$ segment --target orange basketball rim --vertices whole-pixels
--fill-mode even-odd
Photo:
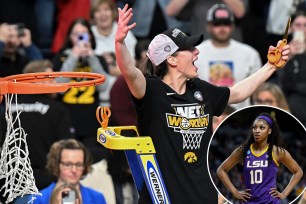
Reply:
[[[103,74],[84,72],[41,72],[37,73],[30,73],[13,75],[2,78],[0,78],[0,100],[4,94],[12,93],[17,94],[36,94],[47,93],[64,92],[71,88],[77,88],[82,87],[93,86],[101,84],[105,81],[106,77]],[[83,80],[74,82],[58,83],[53,81],[57,78],[79,78]],[[47,82],[50,81],[50,83],[38,83],[41,82]]]

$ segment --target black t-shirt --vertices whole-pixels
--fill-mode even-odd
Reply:
[[[141,135],[146,135],[151,136],[156,150],[156,156],[170,199],[171,203],[190,203],[194,204],[201,203],[205,203],[212,204],[217,203],[217,192],[212,183],[209,177],[206,160],[208,145],[212,135],[212,118],[214,115],[218,116],[222,113],[228,102],[230,90],[226,87],[217,87],[199,79],[192,79],[187,82],[186,92],[181,95],[177,94],[173,89],[164,83],[159,78],[149,77],[146,81],[146,93],[143,99],[139,100],[134,98],[138,115],[138,121]],[[150,203],[149,193],[145,189],[140,194],[140,203]]]

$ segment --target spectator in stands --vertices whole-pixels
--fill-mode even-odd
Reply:
[[[16,74],[21,74],[23,69],[28,62],[32,60],[42,59],[42,56],[38,48],[32,43],[31,32],[28,28],[25,28],[21,25],[3,23],[0,26],[0,77],[3,77]]]
[[[89,203],[100,204],[106,204],[103,194],[92,189],[84,186],[80,184],[80,179],[90,172],[91,168],[91,162],[92,162],[90,153],[86,147],[80,142],[74,139],[69,139],[65,140],[61,140],[57,142],[52,145],[48,154],[47,163],[47,168],[50,173],[58,179],[46,188],[40,191],[43,196],[37,196],[33,203],[36,204],[42,204],[49,203],[51,199],[52,192],[57,188],[62,185],[66,183],[73,185],[77,191],[80,198],[81,202],[85,204]]]
[[[96,109],[100,104],[99,93],[107,90],[110,83],[108,79],[109,75],[107,74],[108,70],[107,64],[102,56],[97,56],[94,52],[96,42],[90,27],[90,23],[86,19],[80,18],[74,21],[70,26],[64,43],[59,53],[54,58],[54,69],[64,72],[92,72],[102,74],[106,76],[105,82],[101,85],[95,86],[76,88],[71,88],[65,93],[59,94],[59,98],[66,106],[70,112],[75,129],[76,138],[88,147],[94,157],[95,162],[100,161],[103,157],[103,150],[100,145],[96,141],[96,132],[98,127],[100,126],[95,116]],[[62,83],[63,80],[74,81],[78,79],[73,78],[59,79]]]
[[[100,104],[103,106],[111,106],[110,101],[110,91],[116,79],[121,73],[117,65],[115,54],[115,35],[117,28],[117,23],[118,13],[116,5],[113,0],[98,0],[96,4],[92,8],[91,16],[93,23],[92,30],[94,34],[96,41],[97,45],[95,51],[96,54],[104,57],[109,67],[109,72],[111,76],[108,77],[109,83],[108,89],[100,93]],[[129,32],[127,36],[127,46],[134,57],[135,47],[137,41],[135,37],[132,32]]]
[[[236,21],[235,29],[234,29],[232,34],[233,38],[239,41],[242,39],[240,26],[239,25],[239,20],[244,16],[245,10],[246,4],[245,6],[245,1],[241,0],[211,0],[207,1],[199,0],[170,0],[168,5],[166,11],[169,16],[176,16],[177,19],[181,15],[187,15],[190,22],[190,34],[193,35],[202,33],[205,28],[207,24],[206,17],[208,10],[215,4],[222,3],[226,4],[233,13]],[[204,37],[209,39],[209,34]]]
[[[92,27],[92,30],[96,40],[96,44],[95,53],[98,55],[103,55],[107,61],[109,66],[109,71],[111,75],[116,76],[120,75],[121,73],[117,65],[115,57],[115,44],[114,46],[115,39],[115,35],[117,27],[118,26],[116,21],[118,17],[118,13],[116,5],[113,0],[99,0],[95,5],[92,10],[91,15],[92,20],[94,24]],[[135,37],[132,32],[129,32],[127,38],[127,46],[129,50],[134,57],[135,50],[135,46],[137,42]]]
[[[292,54],[291,58],[284,69],[280,73],[280,84],[284,92],[289,104],[292,114],[296,116],[300,120],[305,127],[306,125],[306,111],[305,107],[306,101],[306,82],[304,77],[306,74],[306,53],[305,49],[306,45],[306,14],[305,9],[301,11],[297,11],[292,17],[291,30],[294,37],[289,43]]]
[[[256,91],[252,94],[251,99],[252,104],[257,105],[268,105],[280,108],[286,111],[290,111],[287,100],[283,92],[280,87],[276,84],[270,82],[266,82],[264,83],[256,89]]]
[[[207,30],[211,37],[212,38],[206,40],[197,47],[201,53],[196,63],[198,70],[199,78],[206,80],[213,84],[221,86],[232,86],[243,79],[247,77],[259,69],[262,65],[262,63],[258,52],[253,48],[248,45],[239,42],[231,38],[235,27],[234,15],[230,9],[224,4],[216,4],[211,7],[207,13]],[[248,98],[246,101],[234,105],[235,108],[241,108],[250,105]]]

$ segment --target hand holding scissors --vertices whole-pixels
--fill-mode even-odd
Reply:
[[[290,26],[291,20],[291,18],[289,18],[287,24],[284,36],[281,42],[277,46],[274,50],[269,50],[268,53],[267,57],[269,62],[275,66],[275,67],[280,68],[284,66],[286,62],[286,60],[283,60],[282,57],[282,49],[286,44],[287,46],[287,39]]]

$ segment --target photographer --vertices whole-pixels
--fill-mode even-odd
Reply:
[[[84,186],[80,184],[80,180],[85,176],[91,171],[91,156],[87,148],[80,142],[74,139],[64,139],[54,143],[50,148],[47,158],[47,163],[46,168],[52,175],[56,177],[56,180],[47,187],[39,192],[43,195],[41,196],[30,197],[29,201],[34,200],[33,204],[39,204],[54,203],[54,200],[65,200],[70,203],[75,202],[77,200],[84,204],[105,204],[106,202],[103,194],[92,189]],[[56,191],[63,191],[68,193],[60,194]],[[75,191],[75,194],[71,193]]]
[[[17,74],[21,74],[24,67],[29,61],[34,60],[43,59],[42,55],[39,50],[32,42],[31,31],[23,26],[22,24],[15,24],[11,25],[6,23],[0,24],[0,77],[5,77],[11,75]]]
[[[96,129],[100,126],[96,119],[95,115],[96,109],[99,105],[99,93],[104,91],[109,87],[108,72],[108,67],[103,57],[95,55],[94,52],[96,45],[95,39],[90,28],[90,24],[85,18],[79,18],[72,22],[69,28],[63,45],[60,51],[56,55],[53,61],[54,69],[64,72],[90,72],[102,74],[107,78],[103,84],[96,86],[85,87],[69,89],[66,93],[60,94],[59,93],[60,99],[67,107],[71,115],[72,121],[76,131],[75,133],[76,137],[88,147],[93,155],[96,156],[95,161],[100,161],[102,156],[106,151],[101,148],[101,145],[96,142]],[[69,81],[74,81],[79,79],[71,78],[65,78]]]
[[[70,203],[77,204],[81,204],[80,198],[77,190],[74,185],[67,183],[65,183],[55,188],[51,195],[50,202],[50,204],[66,204]]]

